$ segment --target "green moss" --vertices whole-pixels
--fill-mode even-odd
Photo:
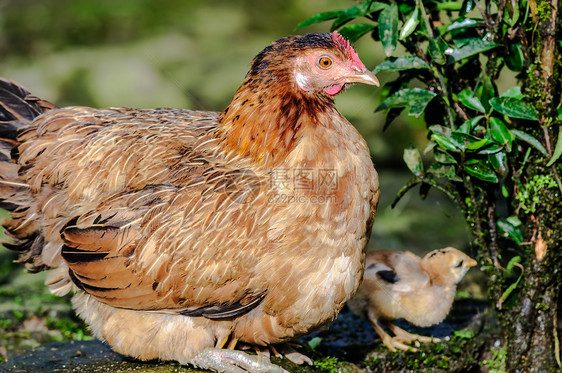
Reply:
[[[549,306],[545,304],[541,303],[537,303],[535,306],[535,309],[539,310],[546,311],[549,309]]]
[[[548,21],[549,19],[550,14],[552,6],[553,6],[551,2],[549,1],[537,1],[536,4],[536,13],[538,17],[539,21]]]
[[[319,370],[320,372],[335,373],[338,365],[338,360],[337,358],[328,356],[315,361],[314,364]]]
[[[489,336],[478,335],[480,336],[472,338],[455,336],[447,340],[434,343],[423,343],[418,347],[418,351],[398,352],[390,352],[383,346],[372,353],[365,359],[364,364],[372,371],[404,371],[404,367],[408,371],[439,372],[455,372],[474,371],[478,366],[478,362],[476,361],[477,351],[481,351],[483,347],[489,340]]]
[[[535,175],[532,179],[525,184],[520,186],[520,189],[516,196],[516,200],[520,203],[520,206],[526,214],[535,213],[536,211],[536,206],[544,200],[546,196],[546,190],[550,188],[556,188],[557,184],[551,175]]]
[[[501,373],[506,372],[506,361],[507,351],[505,346],[498,348],[491,348],[492,359],[482,361],[482,367],[487,367],[489,373]]]

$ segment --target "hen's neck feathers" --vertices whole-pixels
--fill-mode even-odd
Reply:
[[[294,79],[294,58],[307,47],[295,44],[293,39],[287,37],[264,49],[254,60],[252,66],[243,83],[234,96],[230,104],[219,116],[219,128],[217,134],[226,150],[234,152],[240,156],[249,157],[258,164],[265,166],[273,166],[280,163],[298,142],[305,128],[313,128],[319,125],[328,126],[332,121],[341,118],[334,106],[333,98],[323,92],[306,92],[299,88]],[[334,47],[331,45],[320,45],[316,48]]]

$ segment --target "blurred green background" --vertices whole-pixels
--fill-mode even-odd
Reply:
[[[291,34],[317,31],[329,32],[329,22],[300,30],[294,30],[299,22],[319,12],[347,8],[355,3],[350,0],[283,0],[263,1],[251,0],[229,1],[173,0],[3,0],[0,7],[0,75],[20,83],[34,94],[62,106],[77,105],[100,107],[116,106],[149,107],[164,106],[219,111],[225,108],[247,72],[251,59],[272,41]],[[402,149],[412,143],[423,149],[426,143],[424,125],[419,119],[402,115],[383,133],[384,114],[373,112],[379,102],[378,89],[366,86],[356,86],[337,97],[336,106],[360,131],[368,142],[383,185],[383,198],[375,227],[373,244],[379,248],[406,248],[419,245],[423,252],[447,244],[466,245],[468,241],[464,227],[457,225],[460,217],[447,201],[432,190],[428,203],[421,203],[415,194],[408,195],[392,212],[388,206],[410,174],[402,161]],[[384,59],[384,54],[366,37],[356,43],[355,47],[366,66],[373,68]],[[383,84],[390,76],[380,75]],[[447,230],[443,229],[442,221],[447,223]]]
[[[162,0],[1,0],[0,5],[0,75],[21,84],[34,94],[62,106],[77,105],[100,107],[125,106],[149,108],[165,106],[217,111],[224,109],[242,81],[253,57],[274,40],[291,34],[329,31],[329,22],[300,30],[294,30],[299,22],[319,12],[347,8],[355,3],[350,0],[244,0],[238,1]],[[410,193],[393,209],[389,208],[397,192],[411,176],[402,160],[402,150],[411,143],[422,149],[426,146],[425,127],[421,120],[402,115],[383,133],[384,114],[373,112],[379,103],[379,89],[367,86],[356,86],[337,97],[336,104],[341,113],[355,125],[368,141],[381,182],[382,196],[369,249],[386,249],[411,250],[421,254],[436,248],[453,245],[470,253],[468,232],[461,214],[444,196],[432,190],[425,202],[414,193]],[[51,312],[48,304],[63,304],[45,295],[44,301],[30,307],[23,294],[34,294],[42,288],[43,275],[25,275],[22,266],[10,264],[15,255],[0,247],[0,286],[7,301],[0,300],[0,315],[17,308],[22,315],[9,316],[20,324],[34,314]],[[384,59],[384,53],[367,38],[358,41],[355,46],[364,64],[372,69]],[[67,328],[70,337],[81,338],[80,326],[72,325]],[[0,328],[0,345],[8,332],[14,332],[8,325],[3,336]],[[55,328],[44,323],[39,326],[50,331]],[[390,76],[380,75],[382,85]],[[6,355],[6,347],[0,347],[0,355]]]

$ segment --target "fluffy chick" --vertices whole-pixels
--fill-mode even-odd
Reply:
[[[438,339],[409,333],[390,322],[394,319],[403,318],[415,325],[425,327],[440,323],[448,314],[452,306],[457,285],[469,269],[477,264],[475,260],[453,247],[448,247],[443,249],[435,250],[421,258],[410,252],[401,252],[382,250],[368,253],[364,278],[356,296],[347,304],[356,314],[367,318],[386,346],[392,351],[411,349],[407,344],[417,340],[421,342],[439,341]],[[396,335],[392,337],[384,331],[381,324],[385,325]]]

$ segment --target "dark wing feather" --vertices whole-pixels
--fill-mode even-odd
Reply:
[[[207,306],[201,307],[194,309],[189,309],[183,310],[177,313],[185,316],[189,316],[193,317],[202,316],[209,319],[214,320],[228,319],[237,317],[247,313],[259,305],[265,296],[265,292],[260,292],[262,293],[247,296],[242,299],[231,304]]]
[[[388,270],[381,270],[377,272],[376,272],[378,277],[379,277],[383,280],[391,284],[393,284],[399,281],[399,277],[398,276],[394,271]]]

